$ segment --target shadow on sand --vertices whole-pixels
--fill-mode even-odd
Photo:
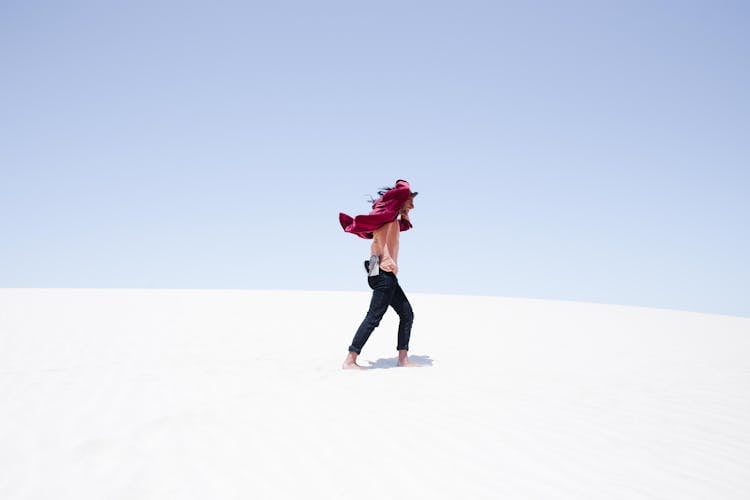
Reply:
[[[370,369],[383,369],[398,368],[397,364],[398,362],[398,357],[394,357],[390,358],[381,358],[376,361],[366,361],[370,364],[365,368]],[[409,360],[420,365],[423,367],[429,367],[433,366],[433,361],[430,356],[414,355],[409,355]]]

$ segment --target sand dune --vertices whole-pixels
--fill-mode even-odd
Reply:
[[[750,319],[650,309],[563,302],[412,294],[415,318],[411,353],[425,368],[394,369],[396,316],[389,312],[359,359],[372,369],[356,373],[339,370],[352,335],[367,308],[368,293],[118,290],[0,290],[0,499],[53,499],[360,498],[663,499],[750,499]]]

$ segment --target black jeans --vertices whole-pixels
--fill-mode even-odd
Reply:
[[[349,351],[359,354],[373,331],[379,324],[389,306],[393,307],[400,319],[398,331],[397,350],[408,350],[410,336],[414,315],[410,304],[399,284],[396,276],[392,273],[381,270],[379,275],[368,277],[368,284],[373,291],[369,309],[365,318],[356,332]]]

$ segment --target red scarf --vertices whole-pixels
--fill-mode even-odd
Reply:
[[[373,239],[373,232],[385,224],[396,220],[401,209],[409,197],[417,194],[411,192],[409,183],[403,180],[399,180],[394,188],[383,194],[379,199],[374,202],[371,212],[367,215],[359,215],[353,218],[343,213],[339,213],[339,220],[341,225],[345,232],[351,233],[365,239]],[[412,225],[408,220],[399,219],[400,231],[411,229]]]

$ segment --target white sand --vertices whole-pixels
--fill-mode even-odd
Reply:
[[[416,317],[411,352],[414,359],[432,365],[417,369],[395,368],[396,315],[390,311],[359,359],[376,368],[356,373],[339,370],[352,335],[367,309],[369,293],[97,290],[0,290],[0,497],[4,499],[206,499],[341,498],[388,499],[414,498],[593,499],[750,499],[750,319],[648,309],[547,301],[419,295],[411,295]]]

